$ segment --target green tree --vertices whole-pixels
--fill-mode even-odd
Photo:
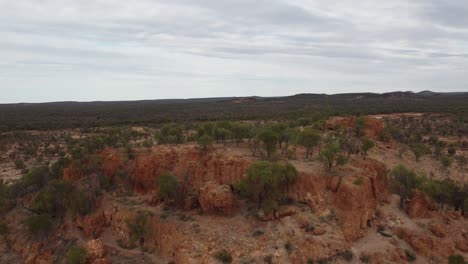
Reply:
[[[322,149],[319,154],[319,158],[322,162],[324,165],[327,172],[329,172],[333,166],[338,156],[340,150],[340,146],[338,142],[336,140],[335,142],[331,142],[326,144]]]
[[[86,262],[86,257],[87,253],[85,248],[80,246],[73,246],[68,250],[67,255],[67,262],[70,264],[85,264]]]
[[[366,125],[365,120],[363,117],[357,117],[355,123],[355,132],[357,137],[361,137],[363,135],[363,131]]]
[[[30,216],[25,220],[25,224],[28,230],[31,234],[35,234],[48,232],[51,229],[52,225],[52,218],[47,214],[34,214]]]
[[[392,186],[393,190],[399,194],[400,198],[400,208],[405,208],[406,202],[411,198],[413,189],[421,187],[424,182],[424,178],[417,175],[417,173],[407,168],[402,165],[398,165],[390,171],[389,175],[392,181]]]
[[[156,135],[157,140],[158,139],[159,144],[179,144],[183,142],[184,140],[184,131],[183,127],[179,124],[174,123],[170,123],[162,126]]]
[[[366,137],[364,137],[361,139],[362,153],[363,159],[367,159],[366,158],[368,154],[368,151],[375,146],[375,142],[370,139]]]
[[[157,198],[158,200],[162,200],[169,203],[173,203],[177,193],[178,183],[177,178],[173,175],[169,173],[164,173],[157,178],[157,187],[158,185]]]
[[[231,133],[237,145],[245,138],[248,138],[249,136],[249,132],[251,129],[251,128],[248,124],[244,124],[239,122],[234,122],[231,127]]]
[[[410,148],[414,155],[417,162],[419,161],[420,157],[421,157],[430,153],[429,149],[425,144],[421,143],[415,143],[410,146]]]
[[[267,129],[265,130],[259,134],[259,138],[262,142],[265,149],[268,157],[271,157],[272,153],[273,155],[276,149],[276,145],[278,142],[278,136],[276,133],[269,129]]]
[[[144,245],[145,239],[147,236],[147,232],[148,214],[147,212],[139,211],[133,221],[128,220],[127,223],[127,227],[129,228],[130,234],[130,239],[134,242],[138,242],[141,250],[143,251],[143,247]]]
[[[314,129],[310,128],[304,128],[303,130],[299,132],[298,137],[298,143],[306,148],[305,158],[308,159],[312,155],[312,151],[313,147],[317,146],[320,142],[321,137],[320,132]]]
[[[297,171],[294,166],[288,163],[284,164],[278,163],[274,163],[267,161],[256,161],[247,170],[247,177],[243,179],[236,184],[236,188],[242,196],[248,197],[252,200],[257,203],[257,207],[262,209],[266,212],[277,209],[278,201],[288,192],[289,188],[295,181],[298,175]]]
[[[200,148],[204,151],[206,151],[212,146],[213,142],[214,141],[212,137],[207,134],[204,134],[197,139],[197,143]]]

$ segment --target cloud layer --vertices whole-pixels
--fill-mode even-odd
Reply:
[[[317,0],[181,0],[163,1],[147,0],[131,1],[109,0],[0,0],[0,102],[29,102],[67,100],[119,100],[258,95],[267,96],[300,93],[333,93],[363,91],[381,92],[399,90],[467,91],[468,84],[468,2],[456,0],[394,0],[331,1]]]

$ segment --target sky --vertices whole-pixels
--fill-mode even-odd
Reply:
[[[342,0],[338,1],[316,0],[134,0],[0,0],[0,103],[65,101],[126,100],[239,96],[276,96],[303,93],[326,93],[410,91],[429,90],[443,92],[468,90],[468,0]]]

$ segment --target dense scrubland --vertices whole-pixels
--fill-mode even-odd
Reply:
[[[2,106],[2,131],[0,142],[0,208],[2,215],[0,222],[2,260],[32,263],[339,263],[344,262],[363,263],[463,263],[468,251],[467,215],[468,207],[467,161],[468,137],[467,107],[464,95],[434,95],[430,97],[407,93],[392,93],[384,95],[362,94],[328,96],[310,95],[276,98],[226,98],[209,100],[111,103],[62,103],[42,105]]]

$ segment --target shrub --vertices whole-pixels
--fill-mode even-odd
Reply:
[[[147,220],[148,214],[145,212],[139,211],[133,221],[127,220],[127,227],[129,228],[130,234],[130,239],[134,242],[139,242],[141,248],[143,251],[143,248],[144,240],[147,234]]]
[[[157,194],[157,199],[159,200],[163,200],[167,202],[173,202],[176,197],[177,192],[178,184],[177,178],[173,175],[169,173],[164,173],[158,177],[157,182],[158,189]]]
[[[25,168],[26,167],[24,162],[22,162],[24,161],[20,159],[16,159],[14,162],[15,167],[17,170],[21,170]]]
[[[197,139],[197,143],[200,148],[204,151],[208,150],[212,145],[214,140],[213,139],[212,137],[206,134],[204,134]]]
[[[292,252],[293,248],[292,244],[288,241],[284,244],[285,251],[286,250],[288,253],[289,254]]]
[[[416,260],[416,256],[415,252],[414,252],[410,250],[405,250],[405,253],[407,258],[409,262],[412,262]]]
[[[0,222],[0,235],[2,236],[6,236],[8,233],[8,227],[6,223],[2,222]]]
[[[465,264],[465,261],[463,256],[459,255],[453,255],[449,256],[448,260],[448,264]]]
[[[356,185],[362,185],[364,182],[364,178],[361,176],[360,176],[355,180],[352,182]]]
[[[350,262],[353,258],[353,253],[349,250],[347,250],[343,252],[342,251],[341,255],[343,258],[344,259],[348,262]]]
[[[294,183],[297,178],[298,173],[294,166],[288,163],[283,164],[279,163],[274,163],[266,161],[259,161],[253,163],[247,170],[247,177],[238,182],[235,187],[240,194],[251,199],[255,202],[257,202],[257,207],[262,209],[266,212],[276,209],[278,205],[278,202],[284,194],[287,194],[290,185]]]
[[[230,253],[226,250],[223,249],[215,253],[214,258],[215,258],[223,263],[231,263],[232,261],[232,257]]]
[[[375,143],[370,139],[366,137],[365,137],[361,139],[362,151],[362,155],[364,160],[367,157],[368,153],[369,150],[375,146]]]
[[[47,214],[40,214],[38,215],[32,215],[26,219],[25,224],[28,230],[31,234],[35,234],[42,233],[49,231],[52,226],[52,221],[51,217]]]
[[[68,250],[67,257],[67,262],[70,264],[85,264],[86,262],[86,255],[87,253],[85,248],[83,247],[77,246],[73,246]]]

